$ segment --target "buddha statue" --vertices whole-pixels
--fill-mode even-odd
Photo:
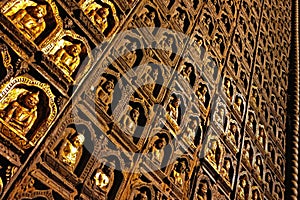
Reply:
[[[231,165],[230,160],[226,159],[225,158],[223,166],[220,171],[220,175],[225,178],[226,181],[230,182],[229,172],[231,167]]]
[[[206,156],[205,156],[207,159],[217,171],[218,168],[217,163],[216,157],[217,159],[217,152],[218,144],[217,140],[211,140],[208,147],[206,152]]]
[[[11,16],[9,16],[9,17],[18,29],[20,29],[23,34],[30,40],[34,40],[44,31],[46,27],[46,23],[44,19],[44,18],[47,14],[47,12],[46,5],[41,5],[39,4],[35,6],[28,6],[24,9],[21,9]]]
[[[115,85],[113,79],[109,78],[102,84],[103,85],[98,86],[96,93],[96,97],[103,105],[105,110],[107,111],[109,108],[109,106],[112,102],[112,97]]]
[[[235,137],[238,133],[237,125],[235,123],[231,123],[230,126],[230,128],[227,133],[227,138],[235,147],[236,145],[236,141]]]
[[[133,200],[147,200],[148,199],[147,192],[145,191],[137,191],[139,192],[135,195]]]
[[[230,79],[226,79],[224,83],[224,87],[223,85],[224,91],[225,93],[228,98],[231,99],[231,93],[230,89],[232,86],[231,87],[231,83]]]
[[[237,195],[238,199],[242,200],[246,199],[246,192],[245,190],[247,186],[247,182],[245,177],[242,177],[240,181],[240,183],[238,187],[238,191]]]
[[[137,126],[139,117],[140,115],[139,108],[134,108],[128,112],[130,113],[125,115],[124,116],[121,121],[121,124],[125,130],[129,132],[130,134],[134,134],[135,130]]]
[[[200,184],[199,184],[196,197],[197,197],[197,200],[205,200],[209,199],[207,197],[208,190],[208,186],[206,182],[200,182]]]
[[[87,15],[91,20],[93,23],[99,27],[101,32],[103,33],[108,26],[108,22],[107,18],[110,13],[109,10],[109,8],[105,7],[100,7],[100,8],[92,10],[88,13],[87,14]]]
[[[243,102],[241,97],[236,97],[236,99],[234,104],[234,108],[237,112],[238,111],[239,114],[242,114],[242,104]]]
[[[154,143],[154,145],[150,148],[150,152],[152,152],[151,156],[152,158],[153,159],[158,162],[161,163],[164,155],[163,147],[167,146],[166,145],[166,141],[165,138],[158,138]]]
[[[180,160],[182,161],[177,161],[177,163],[176,163],[172,172],[171,176],[174,180],[175,185],[178,185],[182,187],[184,184],[184,183],[186,176],[187,167],[184,160]]]
[[[56,64],[70,77],[79,65],[80,63],[80,56],[79,56],[82,50],[81,45],[82,44],[69,44],[71,45],[67,45],[60,49],[52,56],[55,63]]]
[[[30,130],[37,118],[37,112],[39,100],[39,92],[34,93],[29,91],[25,91],[19,95],[17,99],[17,100],[10,102],[7,107],[2,110],[1,112],[1,116],[4,121],[15,130],[22,135],[25,136],[29,130]]]
[[[194,143],[197,131],[198,123],[196,119],[191,119],[186,129],[186,133],[185,137],[189,144],[194,148],[196,147]]]
[[[69,169],[73,171],[77,165],[81,157],[82,153],[82,147],[84,143],[85,139],[85,137],[83,134],[79,133],[73,128],[67,128],[69,129],[65,131],[69,131],[71,133],[75,133],[69,138],[71,139],[65,139],[60,147],[58,156],[59,160],[65,164]]]
[[[167,112],[171,118],[171,119],[177,123],[177,122],[179,115],[179,111],[180,99],[175,96],[173,96],[173,98],[169,103],[167,107]]]
[[[95,174],[93,178],[93,181],[96,186],[101,190],[105,192],[109,192],[108,191],[113,183],[114,177],[114,171],[112,167],[110,166],[105,165],[100,168],[97,169]]]
[[[205,105],[206,101],[206,96],[208,89],[206,85],[203,85],[196,91],[196,95],[198,96],[198,98],[203,105]]]

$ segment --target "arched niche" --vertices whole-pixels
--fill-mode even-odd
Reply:
[[[97,28],[107,37],[111,36],[115,31],[119,25],[120,21],[119,16],[120,15],[119,11],[119,7],[111,1],[109,0],[101,0],[103,1],[98,0],[86,1],[82,0],[78,2],[81,9],[82,9],[84,13]]]
[[[70,82],[74,82],[77,77],[80,78],[84,76],[93,61],[92,52],[88,43],[86,39],[81,36],[70,30],[66,30],[61,32],[55,39],[50,40],[47,46],[46,46],[41,50],[46,54],[47,54],[52,61],[63,73],[65,78]]]
[[[33,42],[37,45],[41,47],[48,39],[54,37],[62,28],[62,22],[57,9],[55,3],[50,0],[15,0],[12,2],[6,3],[3,7],[3,12],[6,17],[11,20],[24,36],[29,40]],[[43,14],[40,19],[41,20],[37,20],[32,16],[35,15],[37,6],[39,6],[39,9],[43,9]],[[27,13],[27,20],[25,21],[24,17]],[[32,21],[26,21],[30,19]],[[35,30],[33,32],[33,26]],[[33,24],[28,24],[30,22]]]
[[[0,106],[1,116],[0,120],[2,125],[1,128],[1,132],[6,134],[4,136],[9,138],[20,148],[24,150],[36,145],[40,139],[44,136],[45,132],[56,116],[57,112],[57,108],[54,99],[55,97],[52,92],[49,85],[40,82],[29,78],[20,76],[15,78],[7,85],[3,85],[0,97],[2,100]],[[25,114],[26,118],[20,117]]]
[[[62,131],[61,136],[63,139],[58,142],[53,149],[54,154],[60,163],[66,167],[69,171],[73,173],[77,176],[80,177],[85,168],[85,166],[88,162],[94,150],[94,142],[95,144],[94,137],[94,131],[91,126],[87,124],[82,120],[75,120],[70,123],[65,125],[61,130]]]

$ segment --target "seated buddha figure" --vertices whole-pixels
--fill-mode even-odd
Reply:
[[[182,159],[181,161],[177,161],[177,162],[174,166],[174,168],[172,172],[171,176],[173,179],[175,184],[181,186],[181,188],[184,184],[185,179],[187,174],[186,174],[188,169],[184,161]]]
[[[81,157],[82,153],[82,147],[85,140],[85,136],[83,134],[79,133],[74,129],[72,128],[68,128],[71,134],[73,132],[74,134],[69,138],[71,139],[65,139],[60,147],[58,156],[59,160],[63,162],[67,167],[73,171],[77,165]]]
[[[21,9],[14,14],[10,16],[9,17],[18,29],[29,39],[34,40],[44,31],[46,27],[46,23],[44,19],[44,18],[47,14],[47,12],[46,5],[37,5],[35,6],[27,6],[26,8],[22,9]]]
[[[19,94],[18,98],[14,101],[10,102],[7,107],[2,110],[0,114],[3,120],[15,130],[22,135],[25,136],[28,131],[30,130],[37,118],[37,112],[39,100],[39,92],[34,93],[27,91],[22,92],[24,93]]]
[[[135,130],[138,125],[138,122],[140,114],[139,108],[134,108],[130,110],[129,111],[126,115],[124,115],[121,120],[121,125],[123,128],[125,130],[131,134],[134,134]]]
[[[98,86],[96,93],[98,101],[100,101],[101,102],[103,106],[106,111],[109,109],[109,106],[112,102],[113,93],[115,85],[114,86],[114,82],[112,78],[105,79],[105,82]]]
[[[207,200],[208,198],[208,192],[209,188],[207,184],[207,182],[202,182],[202,180],[199,184],[197,192],[196,197],[197,200]]]
[[[101,31],[102,32],[106,31],[105,30],[108,26],[108,22],[107,18],[109,14],[110,13],[108,8],[104,7],[100,7],[100,8],[93,10],[90,11],[87,15],[95,25],[99,26],[99,27]]]
[[[58,66],[62,68],[62,69],[67,75],[71,76],[80,63],[80,56],[79,56],[82,50],[81,48],[81,44],[69,44],[71,45],[67,45],[57,51],[53,56],[54,61]]]
[[[96,170],[96,174],[94,175],[93,180],[94,184],[101,190],[105,192],[107,192],[110,188],[113,182],[114,178],[114,171],[112,167],[110,166],[104,165]]]

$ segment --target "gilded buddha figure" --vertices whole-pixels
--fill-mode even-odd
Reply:
[[[186,175],[187,168],[186,164],[184,160],[180,160],[182,161],[177,161],[177,163],[175,165],[171,175],[174,180],[174,182],[176,185],[183,186],[184,184],[185,179]]]
[[[223,88],[226,95],[230,100],[231,98],[231,93],[230,88],[232,87],[231,84],[232,84],[230,79],[226,79],[224,83],[224,84]]]
[[[149,156],[151,156],[153,160],[154,159],[160,163],[161,163],[164,155],[164,151],[163,149],[166,145],[167,143],[165,139],[165,138],[161,137],[163,138],[158,138],[154,143],[154,145],[150,148],[150,152],[151,152],[153,153]]]
[[[106,79],[104,83],[98,87],[97,91],[96,92],[97,98],[103,105],[106,111],[109,109],[109,106],[112,102],[112,97],[115,85],[114,86],[114,82],[112,78],[108,78],[110,79]]]
[[[234,123],[230,123],[230,127],[227,133],[227,139],[234,145],[236,145],[236,141],[235,136],[238,135],[238,129],[236,124]]]
[[[176,124],[179,116],[179,111],[180,99],[175,96],[174,96],[170,102],[167,107],[167,111],[173,121],[175,121]]]
[[[60,161],[61,161],[66,165],[73,171],[77,165],[79,161],[82,154],[82,148],[85,138],[85,137],[83,134],[79,133],[74,129],[73,128],[69,128],[71,133],[74,132],[75,132],[71,137],[70,139],[66,139],[61,146],[59,151],[59,155],[58,156]]]
[[[203,105],[206,103],[206,97],[208,90],[207,86],[205,85],[201,85],[203,86],[199,86],[198,90],[196,92],[196,96],[197,94],[198,98]]]
[[[81,44],[69,44],[71,45],[67,45],[57,51],[53,56],[54,61],[58,66],[62,68],[62,69],[67,75],[71,76],[80,63],[80,56],[79,56],[82,50],[81,48]]]
[[[218,159],[220,155],[220,153],[218,151],[219,145],[217,140],[213,139],[214,140],[211,140],[208,147],[206,151],[206,156],[205,154],[206,159],[210,162],[215,169],[218,170],[218,165],[219,161]]]
[[[229,182],[230,180],[229,174],[231,166],[231,164],[230,160],[226,159],[225,158],[223,166],[220,171],[221,176],[225,178],[225,180]]]
[[[1,116],[3,120],[7,123],[15,130],[19,133],[25,136],[28,131],[30,130],[37,118],[37,112],[39,100],[39,92],[34,93],[29,91],[25,91],[19,95],[17,99],[17,100],[10,102],[6,108],[1,112]]]
[[[107,192],[110,188],[110,187],[113,182],[114,177],[113,173],[114,171],[112,167],[104,165],[96,170],[96,173],[93,178],[94,180],[94,184],[101,190],[105,192]]]
[[[191,146],[191,147],[195,148],[196,147],[195,145],[195,141],[198,125],[198,123],[196,119],[191,119],[188,124],[187,128],[186,129],[186,135],[185,133],[184,137]]]
[[[236,97],[236,99],[233,107],[234,107],[235,110],[239,112],[239,114],[242,114],[242,104],[243,102],[241,97]]]
[[[240,179],[240,183],[238,187],[238,194],[237,192],[238,199],[246,199],[246,192],[245,190],[247,186],[247,182],[246,177],[243,177]]]
[[[206,200],[208,199],[207,195],[208,191],[208,186],[206,182],[200,182],[200,184],[199,184],[196,197],[198,197],[195,199],[200,200]]]
[[[109,8],[103,7],[101,7],[97,9],[94,9],[88,12],[87,15],[95,25],[99,26],[101,32],[104,32],[107,27],[108,27],[108,23],[107,18],[110,12],[109,13]]]
[[[24,9],[21,9],[11,16],[8,17],[13,21],[13,22],[22,32],[28,39],[34,40],[45,30],[46,26],[46,22],[45,22],[44,18],[47,14],[47,12],[46,5],[37,5],[35,6],[28,6]]]
[[[129,116],[128,114],[124,115],[124,117],[122,119],[121,124],[125,130],[127,130],[130,134],[134,134],[135,130],[137,126],[139,117],[140,115],[139,108],[133,108],[133,109],[129,111]]]

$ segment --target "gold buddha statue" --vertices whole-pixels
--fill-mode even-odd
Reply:
[[[79,56],[82,50],[81,48],[81,44],[69,44],[71,45],[67,45],[60,49],[53,55],[53,59],[56,64],[60,67],[61,67],[64,72],[68,75],[71,76],[80,63],[80,56]]]
[[[25,136],[29,130],[30,130],[37,118],[37,111],[38,107],[37,106],[39,102],[39,92],[34,93],[29,91],[25,91],[19,95],[17,99],[17,100],[10,102],[6,108],[1,112],[1,116],[4,121],[16,131],[22,135]]]
[[[23,34],[29,39],[34,40],[44,31],[46,27],[46,23],[44,19],[44,18],[47,14],[47,10],[46,5],[38,5],[34,6],[28,6],[24,9],[21,9],[11,16],[9,16],[9,17],[18,29],[20,29]]]
[[[82,154],[82,148],[85,138],[85,137],[83,134],[79,133],[74,129],[73,128],[68,128],[74,130],[70,130],[71,134],[73,132],[75,132],[70,139],[66,139],[61,146],[59,152],[59,160],[63,162],[66,165],[73,171],[77,165],[79,161]]]

